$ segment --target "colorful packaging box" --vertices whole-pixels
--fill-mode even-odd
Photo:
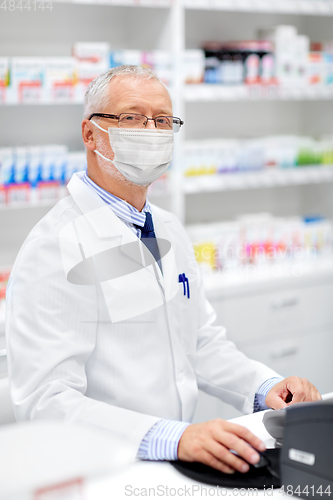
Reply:
[[[302,35],[297,35],[294,40],[294,58],[293,71],[294,69],[293,78],[293,82],[296,87],[303,87],[308,85],[309,62],[309,58],[310,40],[308,36]]]
[[[170,85],[172,78],[172,64],[171,53],[167,51],[159,50],[152,51],[153,70],[155,73],[166,85]]]
[[[9,83],[9,58],[4,57],[0,57],[0,104],[5,104],[7,101],[7,91]]]
[[[198,84],[203,82],[204,75],[205,69],[205,55],[203,50],[188,50],[184,51],[183,58],[183,68],[184,74],[183,79],[186,84]]]
[[[28,182],[29,157],[29,148],[25,147],[17,147],[14,149],[15,165],[15,173],[14,182],[18,184],[24,183]]]
[[[45,59],[44,76],[44,93],[43,97],[45,102],[62,103],[71,103],[74,99],[74,86],[76,82],[75,66],[76,62],[73,57],[53,57]]]
[[[84,97],[85,91],[88,84],[95,78],[109,69],[109,53],[110,49],[108,43],[78,42],[73,45],[72,55],[75,59],[76,69],[76,80],[74,100],[77,102],[82,102]]]
[[[308,84],[313,85],[324,84],[325,82],[324,59],[322,49],[322,43],[311,43],[311,50],[308,57]]]
[[[10,184],[14,182],[15,178],[15,163],[14,148],[0,148],[0,185],[8,186]]]
[[[323,83],[327,85],[332,85],[333,83],[333,53],[325,53],[324,51],[323,56],[323,66],[324,66],[323,70],[324,76],[323,74],[324,81]]]
[[[20,104],[41,103],[43,99],[43,86],[44,66],[45,58],[29,57],[21,57],[23,58],[13,57],[10,62],[10,85],[8,88],[7,99],[7,103]]]
[[[73,174],[73,173],[86,170],[87,166],[86,154],[83,150],[78,152],[72,152],[68,153],[68,159],[66,173],[66,177],[65,181],[66,185],[70,180]]]

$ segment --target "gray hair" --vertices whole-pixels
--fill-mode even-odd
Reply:
[[[133,65],[123,65],[111,69],[95,78],[88,86],[85,93],[83,108],[83,118],[88,119],[91,114],[95,112],[101,112],[108,103],[109,96],[107,92],[107,89],[110,82],[115,76],[129,76],[147,79],[154,79],[161,83],[166,89],[169,92],[166,86],[156,75],[151,69]]]

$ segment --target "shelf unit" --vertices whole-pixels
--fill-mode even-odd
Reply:
[[[178,189],[175,207],[182,220],[189,223],[228,220],[246,212],[271,211],[277,216],[298,215],[318,209],[332,220],[332,169],[317,169],[250,173],[243,176],[237,174],[181,179],[179,172],[182,161],[181,153],[185,139],[198,140],[221,136],[231,139],[237,135],[254,137],[291,134],[316,135],[333,132],[330,114],[333,110],[331,90],[319,88],[303,89],[267,87],[227,87],[216,85],[184,86],[180,80],[178,86],[183,97],[179,109],[187,127],[179,138],[178,152],[175,175]],[[299,274],[291,267],[265,269],[252,273],[245,270],[237,274],[209,275],[204,277],[204,284],[209,298],[217,314],[217,324],[224,324],[231,339],[248,355],[271,366],[285,376],[297,373],[312,380],[322,390],[332,390],[326,387],[333,374],[325,353],[333,348],[333,318],[329,300],[333,285],[332,261],[307,264],[298,269]],[[195,47],[207,40],[252,39],[255,29],[267,24],[296,24],[299,32],[307,34],[314,39],[328,37],[332,27],[332,4],[317,2],[234,0],[185,0],[183,7],[179,6],[178,16],[182,37],[178,42],[178,50]],[[231,418],[237,415],[234,409],[210,396],[200,393],[194,421],[202,421],[217,416]],[[296,306],[272,310],[275,301]],[[303,327],[303,316],[307,314],[314,328]],[[311,363],[314,351],[319,359],[324,359],[324,365]],[[262,331],[262,339],[257,339],[257,321]],[[195,32],[194,27],[201,22],[207,26]]]
[[[197,9],[204,9],[241,12],[273,13],[313,15],[333,15],[333,7],[329,1],[293,0],[283,0],[279,1],[275,0],[185,0],[184,4],[186,8]]]
[[[318,206],[325,215],[333,219],[332,196],[333,166],[306,168],[284,171],[255,172],[183,179],[182,173],[184,142],[190,139],[198,140],[212,137],[259,136],[267,134],[297,134],[319,135],[333,132],[333,89],[327,87],[293,88],[204,85],[184,85],[181,76],[182,63],[181,54],[185,48],[198,48],[207,38],[234,39],[253,38],[256,28],[280,23],[297,25],[299,31],[314,38],[332,38],[333,16],[333,0],[97,0],[53,0],[53,12],[19,12],[0,16],[1,45],[0,56],[68,56],[74,41],[108,41],[113,49],[169,50],[172,54],[173,66],[173,96],[174,114],[183,118],[186,126],[175,138],[174,159],[170,182],[170,197],[155,197],[154,201],[175,212],[185,225],[189,220],[189,209],[196,207],[195,216],[200,215],[200,222],[230,218],[251,210],[258,212],[262,207],[279,215],[291,210],[290,215],[299,215]],[[80,134],[81,104],[47,105],[1,106],[2,122],[7,125],[2,132],[0,146],[30,144],[64,143],[74,150],[82,149]],[[0,231],[5,242],[0,249],[0,265],[12,264],[17,252],[29,230],[49,209],[49,204],[29,208],[22,206],[0,211]],[[268,296],[273,279],[259,274],[251,276],[207,277],[205,284],[209,295],[217,305],[231,294],[265,292]],[[331,264],[304,269],[303,279],[292,278],[293,286],[320,280],[324,276],[333,276]],[[290,287],[290,279],[276,278],[273,286]]]
[[[241,135],[259,136],[262,129],[266,133],[305,133],[333,132],[330,117],[333,106],[333,87],[287,88],[275,86],[254,86],[184,85],[181,76],[181,52],[187,48],[198,47],[207,33],[213,37],[218,33],[223,40],[226,24],[231,27],[235,39],[254,34],[255,28],[276,22],[296,23],[300,31],[315,36],[329,36],[328,26],[333,26],[333,1],[328,0],[98,0],[54,0],[53,12],[34,12],[34,25],[40,28],[31,37],[30,12],[21,12],[0,20],[0,26],[4,40],[0,55],[19,56],[69,55],[71,45],[77,40],[96,41],[108,41],[112,48],[140,48],[144,50],[159,49],[169,50],[173,56],[173,88],[174,113],[184,119],[185,127],[175,138],[174,168],[171,173],[169,196],[153,199],[175,212],[185,224],[188,219],[188,196],[208,195],[219,192],[233,191],[239,197],[243,191],[270,188],[281,188],[281,196],[286,196],[286,187],[318,185],[326,185],[332,181],[332,168],[307,168],[290,171],[260,172],[191,178],[183,178],[182,173],[184,142],[188,139],[209,138],[213,136],[233,137],[238,129]],[[0,106],[3,119],[8,125],[3,133],[1,146],[51,142],[66,143],[72,149],[82,148],[79,129],[81,110],[80,103],[55,105],[49,103],[42,105],[18,105]],[[312,121],[324,123],[320,131],[307,126]],[[79,14],[81,21],[70,33],[70,24]],[[196,118],[202,114],[209,122],[203,128]],[[246,209],[240,200],[235,209],[235,215]],[[16,144],[11,143],[13,126],[16,131]],[[150,26],[150,30],[137,30],[139,25]],[[272,129],[272,121],[281,125],[279,129]],[[199,31],[196,22],[202,18],[203,23]],[[263,123],[261,128],[257,125],[260,119]],[[121,25],[126,25],[128,29],[124,31]],[[91,28],[87,36],[87,24]],[[216,118],[221,113],[223,120]],[[328,209],[326,215],[333,216]]]
[[[228,101],[232,102],[239,101],[309,101],[333,100],[333,86],[310,86],[302,88],[252,85],[253,86],[239,85],[232,86],[213,84],[193,84],[184,86],[183,97],[185,102],[203,102]],[[62,107],[71,106],[82,106],[84,101],[62,102],[46,101],[48,102],[28,103],[19,104],[15,103],[10,103],[0,104],[0,107],[21,107],[58,106]]]
[[[242,172],[231,174],[227,174],[186,177],[184,184],[184,190],[186,194],[190,194],[208,192],[251,189],[263,188],[262,189],[271,187],[286,186],[309,184],[316,184],[329,182],[333,182],[333,166],[321,167],[311,167],[310,166],[286,170],[280,169],[268,171],[246,173]]]
[[[329,100],[333,99],[333,87],[329,86],[310,86],[301,88],[270,86],[231,86],[208,84],[203,84],[199,85],[186,85],[184,93],[184,98],[186,102],[213,101],[266,101],[296,101],[319,100]]]
[[[333,7],[329,0],[230,0],[183,0],[183,6],[189,9],[216,10],[242,12],[275,13],[303,15],[316,15],[320,16],[333,15]],[[114,6],[167,8],[172,6],[171,0],[97,0],[96,4],[101,5]],[[86,4],[92,0],[54,0],[55,3],[67,3]]]
[[[303,262],[269,266],[262,267],[257,269],[245,268],[236,272],[231,271],[223,275],[216,274],[206,275],[204,278],[204,284],[208,298],[217,301],[231,298],[244,297],[264,291],[268,293],[272,286],[276,289],[286,290],[296,285],[300,287],[311,285],[314,279],[319,283],[333,282],[333,261],[330,259],[323,259],[316,262]]]
[[[92,4],[109,6],[116,7],[136,7],[159,8],[171,8],[172,0],[98,0],[95,2],[91,0],[52,0],[56,3],[62,3],[71,4],[69,3],[78,4]]]

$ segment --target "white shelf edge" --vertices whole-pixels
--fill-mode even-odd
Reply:
[[[256,101],[265,100],[288,101],[293,100],[297,101],[304,100],[320,100],[333,99],[333,85],[300,87],[268,86],[253,86],[239,85],[231,86],[216,84],[190,84],[185,86],[184,97],[186,102],[209,101]]]
[[[310,184],[317,184],[325,182],[333,182],[333,165],[321,167],[317,166],[299,167],[285,170],[281,169],[246,173],[242,172],[226,174],[204,175],[189,177],[184,178],[184,194],[191,194],[225,191],[265,188]],[[0,213],[3,211],[11,211],[34,208],[38,209],[44,207],[51,208],[64,197],[62,196],[56,199],[30,203],[14,203],[10,205],[0,205]],[[171,191],[166,192],[153,192],[149,194],[149,198],[156,199],[171,196]]]
[[[239,85],[231,86],[216,84],[189,84],[184,86],[184,96],[185,102],[202,102],[225,101],[289,101],[318,100],[333,100],[333,85],[300,87],[268,86],[253,86]],[[82,106],[83,101],[64,102],[44,101],[39,102],[13,103],[0,103],[0,107],[24,106]]]
[[[217,10],[235,12],[246,12],[307,15],[315,15],[322,16],[333,15],[333,2],[330,0],[185,0],[181,3],[186,10]],[[172,4],[171,0],[75,0],[52,0],[56,3],[98,5],[121,7],[167,8],[171,8]]]
[[[249,289],[254,290],[259,290],[265,287],[275,285],[279,286],[291,281],[298,284],[302,281],[327,280],[333,281],[333,255],[331,258],[319,260],[315,263],[297,262],[287,265],[276,265],[261,271],[257,269],[248,274],[245,268],[237,273],[214,274],[208,275],[203,274],[203,280],[205,291],[210,299],[225,296],[240,295],[238,294],[248,293]]]
[[[30,203],[15,203],[8,205],[0,205],[0,213],[4,211],[12,211],[26,209],[41,208],[45,207],[46,208],[52,208],[57,202],[61,200],[61,198],[54,200],[49,200],[40,202]]]
[[[139,7],[148,8],[171,8],[171,0],[52,0],[55,4],[59,3],[70,4],[87,5],[100,6],[123,7],[128,7],[141,8]]]
[[[15,103],[0,103],[0,107],[7,107],[20,106],[24,107],[33,106],[76,106],[80,105],[81,106],[83,105],[83,101],[71,102],[54,102],[48,101],[50,102],[43,102]]]
[[[244,0],[184,0],[184,7],[189,10],[216,10],[236,12],[276,13],[278,14],[315,15],[322,16],[333,15],[333,2],[329,0]]]
[[[185,178],[184,187],[184,193],[190,194],[219,191],[238,190],[262,188],[287,186],[307,184],[316,184],[326,182],[333,182],[333,166],[316,167],[316,166],[300,167],[285,170],[280,169],[247,173],[242,172],[226,174],[207,175],[188,177]]]

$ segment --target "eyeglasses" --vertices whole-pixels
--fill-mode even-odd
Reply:
[[[132,113],[122,113],[119,115],[108,114],[102,113],[94,113],[90,115],[89,120],[94,116],[118,120],[118,126],[121,128],[136,128],[140,129],[145,128],[149,120],[153,120],[157,129],[166,130],[173,130],[174,133],[178,132],[180,128],[184,123],[180,118],[171,116],[159,116],[155,118],[149,118],[144,115]]]

